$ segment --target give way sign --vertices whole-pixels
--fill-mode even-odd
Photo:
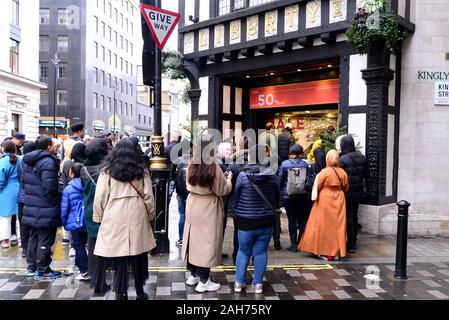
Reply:
[[[151,33],[152,33],[153,37],[156,42],[159,49],[162,50],[174,29],[176,25],[180,19],[180,14],[175,12],[165,10],[160,8],[144,4],[140,5],[142,15],[143,15]]]

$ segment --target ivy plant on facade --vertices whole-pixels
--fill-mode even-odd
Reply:
[[[384,44],[387,49],[393,54],[396,54],[398,50],[400,41],[403,39],[403,34],[399,29],[397,18],[395,14],[386,10],[386,4],[387,0],[367,0],[362,7],[358,8],[355,14],[354,19],[351,23],[347,33],[348,37],[348,43],[360,54],[367,54],[370,48],[379,44]]]

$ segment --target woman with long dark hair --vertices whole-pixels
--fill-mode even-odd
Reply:
[[[105,160],[98,181],[95,195],[93,221],[100,224],[94,253],[101,260],[111,260],[115,271],[114,282],[114,289],[117,300],[128,300],[128,268],[132,269],[137,296],[137,300],[147,300],[148,296],[144,291],[144,285],[148,276],[148,254],[156,245],[149,221],[154,220],[155,212],[151,178],[142,156],[138,154],[134,145],[130,139],[124,139],[119,141],[115,147]]]
[[[187,168],[187,189],[189,193],[186,204],[186,218],[183,239],[183,259],[187,261],[187,267],[191,274],[186,283],[191,286],[196,285],[196,292],[217,291],[221,286],[210,279],[210,269],[221,264],[223,236],[223,225],[224,209],[222,197],[230,193],[232,188],[232,173],[224,174],[216,161],[216,146],[212,135],[202,135],[194,154],[193,160]]]
[[[20,160],[16,155],[16,146],[12,140],[8,140],[2,144],[3,152],[3,156],[0,160],[0,202],[1,206],[0,213],[0,238],[3,248],[9,248],[11,235],[11,218],[18,213],[18,196],[20,185],[19,179],[20,177]]]

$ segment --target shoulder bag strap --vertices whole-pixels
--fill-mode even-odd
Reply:
[[[128,182],[131,187],[137,192],[140,198],[144,199],[144,195],[138,190],[138,188],[130,181]]]
[[[83,168],[91,181],[95,186],[96,188],[97,184],[96,183],[90,174],[85,166]]]
[[[251,181],[248,176],[246,173],[246,175],[248,180],[252,186],[263,200],[270,209],[274,210],[273,206],[270,203],[262,192],[259,187],[252,182]]]
[[[336,168],[331,167],[334,171],[338,178],[342,188],[343,188],[343,185],[341,179],[338,174],[336,170],[334,169]]]

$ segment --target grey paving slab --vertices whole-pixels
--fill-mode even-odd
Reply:
[[[284,286],[286,285],[280,284],[271,284],[271,285],[275,292],[288,292],[288,289]]]
[[[324,299],[317,291],[313,290],[309,291],[304,291],[304,293],[308,296],[306,297],[310,297],[308,298],[312,300],[317,300]]]
[[[187,296],[187,300],[203,300],[203,296],[200,294],[188,294]]]
[[[448,296],[437,290],[429,290],[428,293],[435,297],[439,299],[449,299],[449,296]]]
[[[416,272],[423,276],[424,277],[433,277],[435,276],[431,273],[425,270],[417,270]]]
[[[157,287],[156,294],[156,296],[170,296],[171,292],[171,287]]]
[[[359,292],[364,296],[367,298],[377,298],[378,296],[377,294],[372,291],[368,289],[359,289]]]
[[[5,282],[0,288],[0,292],[3,291],[12,291],[17,288],[20,284],[20,282]]]
[[[334,269],[335,274],[336,273],[340,276],[350,276],[351,274],[345,270],[343,269]]]
[[[307,280],[317,280],[318,278],[312,273],[302,273],[302,276]]]
[[[176,283],[172,283],[172,291],[185,291],[186,289],[186,284],[183,282],[174,282]]]
[[[31,289],[23,298],[24,300],[33,299],[39,299],[45,291],[45,289]]]
[[[423,280],[422,282],[429,286],[433,288],[437,288],[442,287],[442,285],[432,280]]]
[[[311,299],[307,296],[303,295],[298,295],[300,296],[294,296],[294,299],[297,300],[309,300]]]
[[[78,289],[63,289],[58,296],[58,299],[70,299],[74,298],[75,295]]]
[[[333,290],[332,293],[339,299],[351,299],[351,296],[343,290]]]
[[[333,280],[338,286],[342,287],[347,286],[351,286],[350,282],[349,284],[345,279],[333,279]]]

